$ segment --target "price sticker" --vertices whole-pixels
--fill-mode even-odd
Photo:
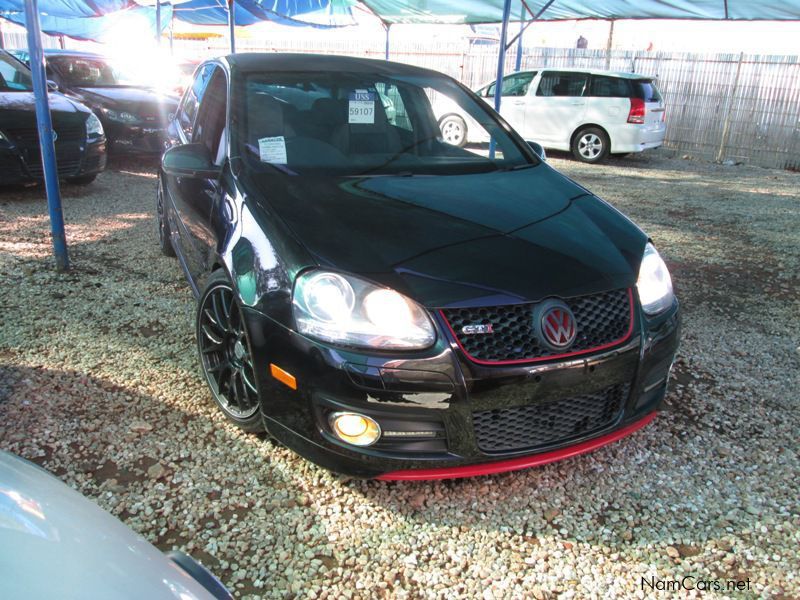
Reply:
[[[349,115],[348,122],[351,124],[374,124],[375,120],[375,100],[376,94],[368,90],[355,90],[349,94]]]

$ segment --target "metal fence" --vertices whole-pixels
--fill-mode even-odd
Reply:
[[[597,68],[640,73],[657,78],[667,106],[667,128],[666,147],[687,155],[708,160],[741,162],[768,167],[800,169],[800,57],[738,54],[702,54],[635,51],[573,49],[532,47],[525,48],[521,60],[522,68],[549,67]],[[497,46],[475,46],[468,43],[404,43],[399,41],[391,46],[391,60],[435,69],[455,77],[473,89],[493,79],[497,68]],[[271,43],[255,40],[236,42],[239,51],[315,52],[381,58],[384,54],[383,44],[375,41],[353,39],[348,41],[282,40]],[[213,54],[226,52],[226,41],[220,38],[215,43],[196,50]],[[505,72],[513,71],[516,60],[516,47],[507,52]]]
[[[687,155],[708,160],[741,162],[768,167],[800,169],[800,57],[734,54],[702,54],[632,51],[619,51],[531,47],[525,48],[521,60],[522,68],[549,67],[573,67],[633,71],[657,78],[667,106],[667,128],[666,147]],[[473,89],[493,79],[497,65],[497,45],[472,45],[468,41],[443,43],[432,41],[411,42],[397,39],[391,46],[391,60],[435,69],[455,77]],[[352,39],[296,38],[281,37],[270,40],[237,39],[237,50],[337,54],[383,59],[385,46],[380,38],[360,39],[355,31]],[[183,56],[201,57],[228,53],[227,39],[218,38],[206,41],[175,40],[175,51]],[[516,47],[507,52],[506,73],[514,70],[516,59]],[[67,46],[78,45],[68,40]]]

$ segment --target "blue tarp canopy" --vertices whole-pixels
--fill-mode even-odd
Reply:
[[[593,19],[683,19],[706,20],[800,20],[800,0],[768,0],[764,1],[742,0],[608,0],[601,1],[583,0],[511,0],[511,15],[520,15],[522,11],[526,13],[526,20],[540,13],[539,20],[546,21]],[[499,23],[503,21],[504,0],[359,0],[386,24],[464,24]]]
[[[334,26],[339,23],[353,24],[349,8],[349,2],[333,0],[235,0],[235,25],[251,25],[265,21],[271,21],[284,25],[322,27]],[[228,23],[228,9],[225,0],[189,0],[185,2],[176,3],[174,7],[174,15],[176,19],[198,25],[219,25]]]
[[[112,0],[108,3],[115,8],[106,12],[98,11],[98,3],[85,3],[74,0],[70,0],[64,4],[75,5],[75,10],[81,13],[88,13],[94,7],[95,14],[69,15],[64,6],[53,6],[57,10],[52,13],[44,9],[40,10],[41,31],[51,35],[63,35],[80,40],[99,41],[114,36],[115,32],[126,28],[133,18],[139,25],[146,25],[149,30],[156,32],[156,9],[121,0]],[[0,0],[0,16],[18,25],[25,26],[24,9],[20,12],[5,9],[6,4],[22,4],[16,0]],[[164,5],[161,9],[161,32],[168,27],[173,15],[172,5]],[[53,0],[49,0],[39,5],[61,4]],[[107,8],[103,2],[100,6]]]
[[[83,0],[40,0],[39,5],[41,28],[44,33],[55,35],[64,35],[78,39],[99,41],[105,38],[126,19],[134,17],[141,23],[146,22],[152,31],[156,32],[156,0]],[[348,0],[235,0],[235,25],[251,25],[266,21],[272,21],[285,25],[327,27],[353,23]],[[226,0],[194,0],[170,2],[165,0],[161,4],[161,32],[165,29],[173,18],[199,25],[228,25],[228,10]],[[25,0],[0,0],[0,17],[20,25],[25,26]]]

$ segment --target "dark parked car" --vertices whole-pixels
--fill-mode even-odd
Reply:
[[[202,368],[215,400],[228,418],[247,431],[265,429],[282,443],[326,468],[356,476],[403,479],[455,477],[513,470],[578,454],[616,440],[650,422],[663,400],[678,343],[679,311],[667,268],[644,232],[614,208],[547,165],[494,111],[457,81],[432,71],[388,62],[332,56],[240,54],[203,63],[182,102],[173,126],[174,146],[163,156],[157,196],[158,229],[163,253],[177,254],[198,299],[197,342]],[[484,129],[493,143],[488,151],[458,148],[443,141],[430,100],[447,96]],[[392,99],[391,116],[382,98]]]
[[[110,151],[117,152],[162,154],[167,140],[166,131],[171,117],[175,112],[178,102],[178,96],[163,93],[143,82],[139,75],[129,73],[122,69],[110,58],[98,54],[68,50],[46,50],[47,77],[58,86],[59,91],[89,106],[101,120],[106,132]],[[29,57],[26,50],[12,50],[13,54],[26,63]]]
[[[30,69],[14,58],[0,49],[0,184],[12,184],[43,179],[43,173]],[[106,166],[106,141],[101,122],[87,107],[58,93],[50,93],[49,97],[55,140],[58,175],[71,183],[86,184],[91,183]]]

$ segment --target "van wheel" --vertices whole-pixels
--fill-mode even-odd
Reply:
[[[579,131],[573,138],[571,149],[574,158],[582,162],[589,163],[597,163],[608,155],[610,143],[607,135],[602,129],[595,127],[587,127]]]
[[[439,124],[442,135],[442,139],[447,143],[459,147],[463,147],[467,141],[467,125],[463,118],[458,115],[448,115],[440,120]]]

